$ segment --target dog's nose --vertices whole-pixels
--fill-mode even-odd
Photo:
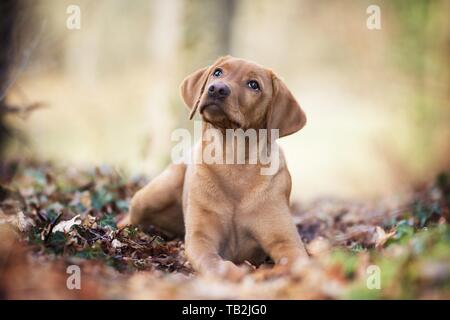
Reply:
[[[212,98],[223,99],[229,96],[231,91],[229,87],[226,84],[222,82],[216,82],[212,84],[211,84],[208,89],[208,96]]]

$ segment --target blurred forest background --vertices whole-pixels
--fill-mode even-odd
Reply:
[[[66,165],[87,166],[108,164],[127,174],[144,173],[150,176],[157,174],[170,160],[170,134],[174,128],[193,126],[179,96],[179,84],[187,74],[214,61],[219,55],[230,54],[255,61],[276,71],[285,81],[308,115],[308,124],[301,132],[281,140],[294,182],[293,198],[308,199],[325,195],[340,197],[370,198],[387,195],[394,191],[429,179],[442,170],[450,169],[450,99],[449,82],[450,32],[448,16],[450,0],[425,1],[415,0],[378,1],[236,0],[108,0],[86,1],[21,0],[1,2],[0,116],[4,158],[52,160]],[[366,8],[373,3],[381,7],[381,30],[368,30]],[[68,5],[78,5],[81,10],[81,30],[71,30],[66,27]],[[43,107],[33,112],[25,112],[35,103],[42,103]]]

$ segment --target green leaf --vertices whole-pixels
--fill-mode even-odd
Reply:
[[[49,249],[50,248],[51,249],[55,252],[53,253],[59,254],[63,253],[66,241],[66,237],[64,233],[62,232],[56,231],[58,232],[53,233],[49,236],[47,244]]]
[[[116,205],[121,211],[128,212],[129,208],[129,204],[128,201],[122,200],[117,200],[116,203]]]
[[[401,220],[397,225],[396,233],[393,238],[394,239],[399,241],[403,241],[410,238],[414,233],[414,228],[410,225],[408,221],[404,220]]]
[[[45,174],[43,171],[32,168],[25,170],[25,175],[26,175],[32,178],[37,185],[42,187],[46,185],[47,181]]]
[[[345,251],[343,249],[339,249],[332,252],[331,259],[332,263],[334,263],[342,266],[345,276],[348,278],[352,277],[356,269],[357,265],[357,255],[353,253]]]
[[[99,188],[91,192],[91,197],[92,205],[95,209],[100,210],[106,204],[110,202],[113,198],[112,194],[105,189],[103,188]]]
[[[107,226],[111,228],[112,230],[116,230],[117,228],[115,220],[113,215],[111,214],[105,214],[99,221],[99,226],[103,228],[107,227]]]

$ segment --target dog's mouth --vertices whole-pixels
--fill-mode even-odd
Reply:
[[[224,129],[233,128],[231,129],[241,128],[240,124],[231,118],[227,113],[222,103],[214,101],[209,101],[200,106],[199,111],[201,116],[204,121],[209,123],[215,127]]]

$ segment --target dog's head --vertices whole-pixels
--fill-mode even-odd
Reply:
[[[191,111],[190,119],[198,109],[203,120],[218,128],[269,129],[279,129],[279,137],[294,133],[301,129],[306,123],[306,117],[296,100],[283,82],[270,70],[254,63],[241,59],[228,56],[218,59],[213,65],[201,69],[186,77],[181,85],[181,95],[186,105]]]

